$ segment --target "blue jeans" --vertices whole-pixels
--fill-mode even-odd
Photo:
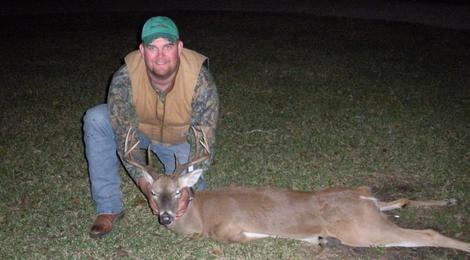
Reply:
[[[88,162],[88,169],[89,173],[92,197],[96,204],[96,212],[99,214],[112,213],[120,213],[123,209],[122,194],[120,188],[120,178],[118,170],[119,164],[115,139],[115,135],[113,131],[107,105],[103,104],[88,109],[84,117],[84,127],[83,125],[86,158]],[[180,163],[188,162],[190,151],[190,145],[186,142],[181,144],[171,145],[151,144],[150,140],[140,132],[137,137],[140,141],[140,148],[147,149],[150,143],[150,148],[157,156],[164,166],[166,175],[173,173],[176,163],[175,154]],[[197,190],[205,189],[208,186],[202,177],[196,185]]]

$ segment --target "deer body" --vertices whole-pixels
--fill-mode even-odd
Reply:
[[[199,233],[220,241],[242,242],[258,238],[269,237],[290,238],[308,241],[319,236],[326,237],[330,236],[330,229],[334,232],[335,225],[344,222],[350,217],[348,209],[344,209],[329,206],[333,200],[342,201],[339,203],[358,203],[360,194],[357,190],[338,189],[317,193],[301,192],[271,188],[260,188],[228,187],[219,189],[197,192],[186,213],[166,227],[176,232],[185,234]],[[367,210],[378,211],[371,201],[364,201],[368,205]],[[160,210],[164,210],[165,206],[163,204]],[[338,197],[338,193],[345,196]],[[212,220],[210,221],[198,221],[200,220]]]
[[[470,252],[470,244],[446,237],[433,230],[422,230],[404,229],[391,222],[382,211],[408,206],[442,206],[449,205],[451,201],[432,201],[422,202],[403,199],[391,202],[381,202],[372,196],[368,187],[361,187],[356,189],[338,188],[329,189],[318,192],[303,192],[264,187],[258,188],[234,187],[226,187],[218,189],[196,192],[193,199],[188,205],[186,213],[165,226],[176,233],[185,234],[199,233],[218,241],[229,242],[241,242],[270,237],[300,240],[313,244],[322,244],[335,243],[339,240],[343,244],[355,247],[448,247]],[[165,203],[158,203],[158,195],[157,202],[160,208],[160,216],[166,212],[174,212],[175,209],[167,208]],[[158,181],[153,184],[158,186]]]
[[[402,228],[391,222],[383,212],[407,206],[415,207],[432,206],[445,206],[456,203],[452,200],[430,201],[413,201],[404,199],[388,202],[382,202],[375,198],[367,187],[360,187],[355,189],[343,188],[336,188],[315,192],[303,192],[265,187],[227,187],[193,193],[191,187],[196,184],[202,173],[200,169],[183,174],[188,167],[207,159],[208,155],[193,159],[189,163],[178,166],[174,174],[170,176],[156,173],[148,167],[141,165],[132,159],[131,153],[138,143],[129,148],[126,140],[124,156],[128,162],[142,169],[144,178],[151,184],[151,195],[158,208],[159,222],[171,230],[181,234],[189,234],[198,233],[219,241],[234,242],[242,242],[269,237],[300,240],[313,244],[334,244],[338,242],[352,247],[445,247],[470,252],[470,244],[465,242],[447,237],[433,230],[419,230]],[[208,146],[201,141],[201,145],[208,151]]]

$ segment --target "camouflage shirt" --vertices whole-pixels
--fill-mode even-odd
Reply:
[[[114,73],[109,89],[107,101],[109,111],[117,145],[118,154],[122,158],[126,136],[129,129],[138,129],[139,121],[133,103],[131,82],[126,63]],[[210,148],[211,154],[210,159],[197,168],[208,169],[214,158],[216,137],[215,132],[217,124],[219,105],[218,95],[216,86],[208,68],[202,65],[197,81],[192,99],[192,111],[190,124],[193,126],[199,126],[206,129],[206,138]],[[142,176],[142,170],[123,161],[125,168],[135,182]],[[133,152],[134,159],[145,165],[146,159],[146,153]],[[194,138],[188,137],[188,141],[191,145],[192,149],[191,153],[194,153]],[[136,143],[136,137],[132,137],[130,143]]]

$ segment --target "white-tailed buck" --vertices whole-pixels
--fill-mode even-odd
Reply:
[[[173,175],[156,174],[153,170],[133,160],[131,153],[137,144],[130,146],[126,142],[124,156],[128,162],[143,169],[145,177],[152,185],[153,198],[159,208],[159,221],[172,231],[182,234],[198,233],[219,241],[240,242],[264,238],[280,238],[301,240],[313,244],[334,244],[339,243],[354,247],[445,247],[470,252],[470,244],[447,237],[431,229],[419,230],[402,228],[393,223],[381,212],[408,206],[445,206],[456,202],[452,200],[434,201],[413,201],[404,198],[390,202],[383,202],[374,197],[366,186],[354,189],[341,188],[324,190],[317,192],[303,192],[272,188],[225,187],[216,189],[193,192],[191,188],[197,181],[203,170],[194,170],[182,175],[190,166],[208,159],[210,152],[205,142],[204,132],[194,131],[198,140],[196,153],[198,157],[183,165],[179,165]],[[202,145],[206,151],[202,157],[199,152]]]

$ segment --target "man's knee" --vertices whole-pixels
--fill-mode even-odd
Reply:
[[[107,106],[106,104],[102,104],[98,105],[88,109],[85,114],[83,119],[84,125],[84,131],[91,130],[91,128],[98,129],[106,128],[109,124],[110,127],[110,119]]]

